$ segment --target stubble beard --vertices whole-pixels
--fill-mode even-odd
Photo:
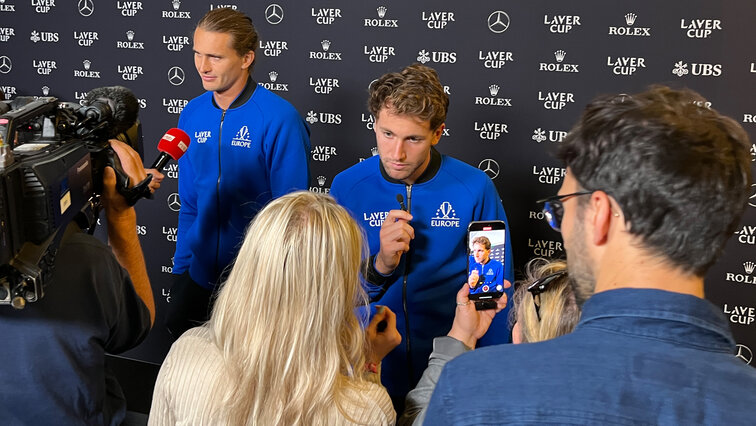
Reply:
[[[588,255],[587,246],[585,239],[585,231],[583,223],[583,209],[579,207],[576,216],[576,222],[570,243],[570,249],[567,253],[567,268],[570,279],[569,281],[574,293],[577,305],[582,308],[583,304],[594,294],[596,285],[595,275]]]

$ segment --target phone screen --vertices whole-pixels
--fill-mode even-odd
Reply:
[[[506,236],[505,225],[503,221],[489,221],[487,222],[472,222],[468,229],[467,247],[468,251],[468,268],[467,273],[470,290],[470,299],[478,300],[493,299],[501,297],[504,291],[504,272]]]

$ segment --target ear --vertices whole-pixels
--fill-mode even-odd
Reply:
[[[593,235],[593,243],[596,245],[604,245],[607,241],[613,213],[611,207],[611,201],[608,195],[602,191],[596,191],[591,195],[590,204],[592,217]]]
[[[431,142],[431,146],[435,146],[439,141],[442,135],[445,128],[445,123],[442,123],[434,132],[433,136],[433,140]]]
[[[255,52],[250,50],[241,58],[243,58],[242,67],[244,69],[249,69],[253,63],[255,58]]]

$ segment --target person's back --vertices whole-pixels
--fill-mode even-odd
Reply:
[[[756,399],[756,372],[733,355],[734,345],[726,321],[712,304],[692,296],[647,289],[622,289],[597,294],[585,303],[581,320],[573,333],[551,340],[515,346],[505,345],[479,349],[454,360],[454,369],[446,369],[440,379],[454,384],[435,395],[441,404],[472,394],[493,395],[484,403],[453,404],[448,410],[436,411],[428,424],[527,424],[744,424],[743,414],[753,410]],[[498,365],[502,380],[474,381],[467,379],[470,371],[476,371],[480,365]],[[510,383],[511,391],[500,391],[502,383]],[[444,423],[435,423],[440,418],[447,419]]]
[[[583,306],[581,320],[574,333],[543,343],[477,350],[448,363],[428,407],[428,424],[530,423],[617,424],[751,424],[756,397],[756,372],[734,356],[735,344],[722,310],[704,299],[703,278],[739,224],[751,187],[751,166],[748,136],[735,121],[703,106],[703,99],[695,92],[658,87],[639,94],[597,99],[587,106],[582,118],[563,141],[559,154],[568,169],[558,194],[544,200],[544,214],[550,225],[562,234],[576,301]],[[458,403],[472,391],[493,396],[485,408]],[[503,366],[495,376],[488,374],[483,382],[473,367],[497,362]],[[505,384],[517,392],[496,392]]]
[[[360,284],[359,273],[364,251],[361,231],[349,214],[330,197],[303,191],[285,195],[271,202],[251,222],[228,280],[224,283],[207,324],[187,331],[173,345],[161,368],[155,387],[149,421],[151,425],[189,424],[392,424],[396,416],[387,392],[380,384],[380,360],[402,340],[396,328],[396,316],[386,307],[365,326],[356,312],[368,302]],[[378,323],[385,320],[386,328],[378,332]]]

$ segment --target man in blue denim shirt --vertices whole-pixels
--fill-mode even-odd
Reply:
[[[523,345],[503,345],[478,349],[447,363],[429,404],[426,425],[524,423],[592,424],[752,424],[756,397],[756,371],[733,356],[735,344],[722,311],[704,299],[703,278],[738,225],[752,184],[748,136],[736,122],[704,107],[697,93],[657,87],[635,96],[622,95],[592,102],[575,128],[564,140],[559,154],[568,170],[558,195],[545,200],[544,212],[552,227],[562,231],[570,274],[578,303],[584,302],[582,318],[574,333],[549,341]],[[481,404],[479,395],[488,396]]]

